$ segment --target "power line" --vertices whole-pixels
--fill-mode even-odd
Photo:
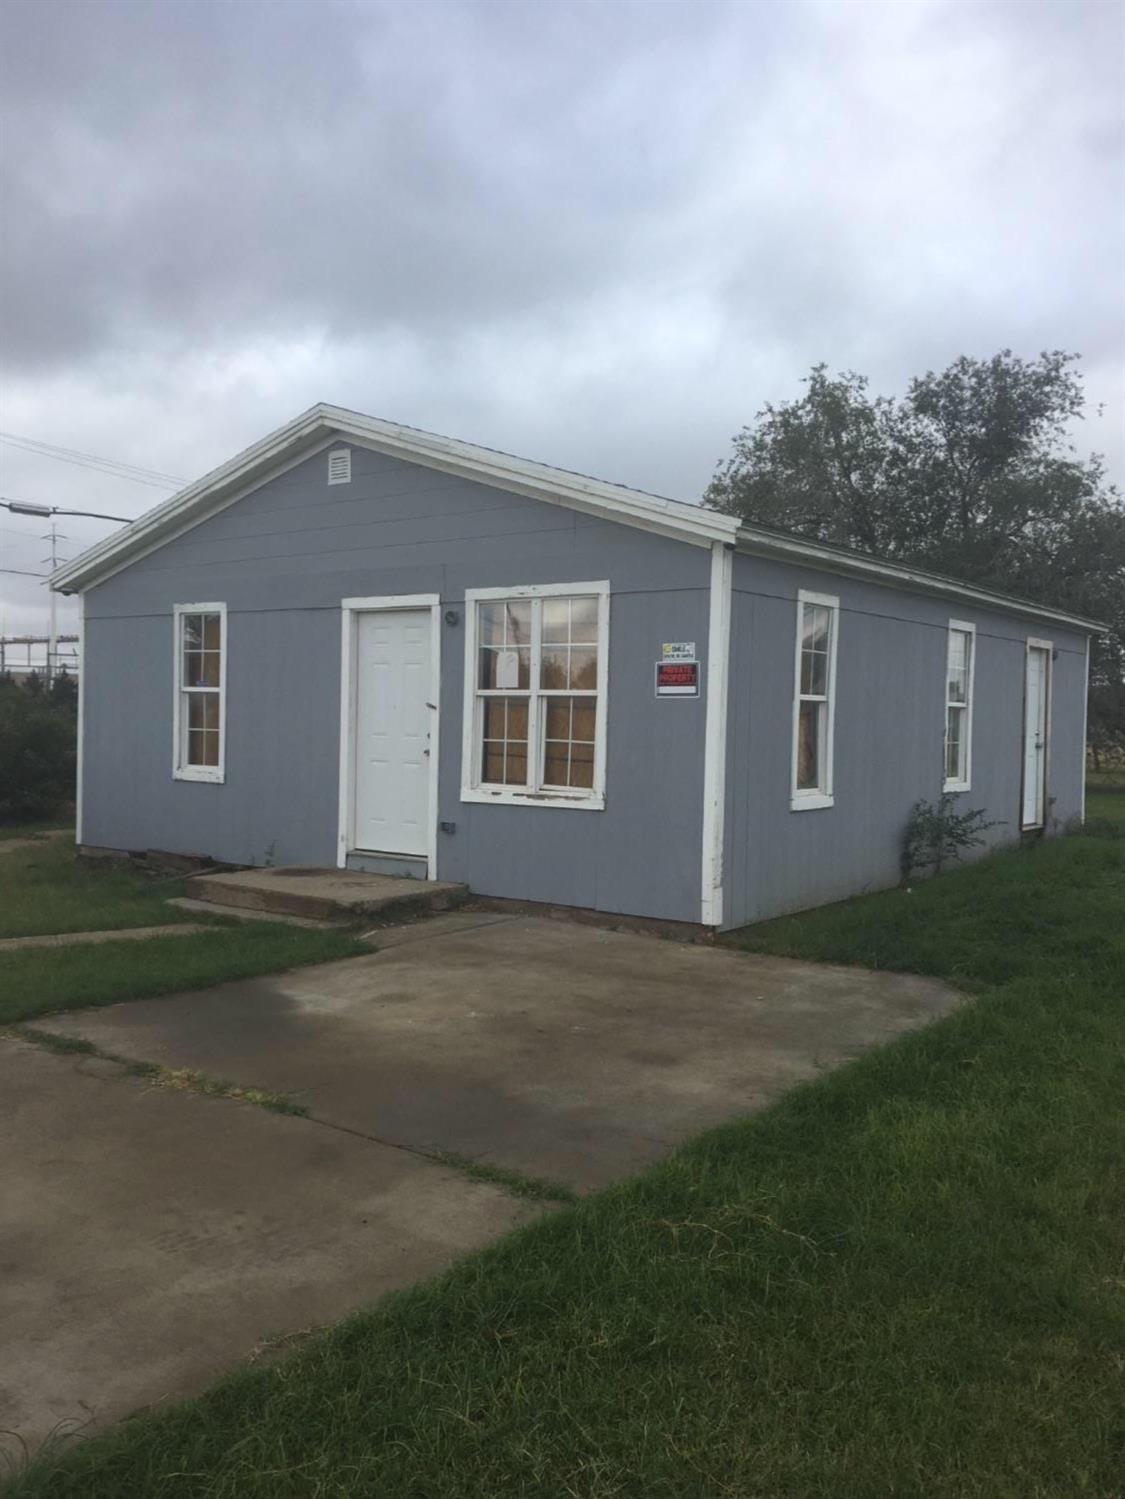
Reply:
[[[7,568],[0,568],[0,573],[45,578],[51,576],[48,574],[39,574],[27,570]]]
[[[0,440],[38,455],[107,473],[115,477],[166,489],[179,487],[185,482],[182,478],[159,471],[29,438],[15,434],[0,431]]]

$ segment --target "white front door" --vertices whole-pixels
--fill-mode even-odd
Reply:
[[[1026,828],[1044,826],[1046,805],[1046,777],[1049,723],[1048,711],[1051,650],[1049,646],[1028,644],[1026,662],[1022,825]]]
[[[352,849],[426,857],[430,840],[430,733],[436,710],[428,702],[431,687],[431,613],[425,608],[360,612],[356,635]]]

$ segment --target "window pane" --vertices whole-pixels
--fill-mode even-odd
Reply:
[[[221,633],[220,616],[215,614],[202,615],[203,627],[203,648],[209,651],[219,651],[221,644]]]
[[[569,652],[567,646],[552,646],[544,645],[541,654],[541,665],[540,686],[545,689],[565,689],[569,684]]]
[[[801,660],[801,693],[808,695],[825,696],[827,692],[827,665],[828,659],[826,653],[803,650]]]
[[[571,599],[571,643],[581,643],[596,644],[598,637],[598,600],[596,596],[584,596]]]
[[[531,604],[527,599],[478,604],[478,638],[481,644],[499,646],[529,645],[530,641]]]
[[[569,782],[570,786],[592,789],[594,770],[594,745],[574,741],[571,748],[570,775]]]
[[[570,638],[571,599],[548,598],[543,601],[542,610],[542,639],[544,643],[568,643]]]
[[[570,674],[568,686],[576,690],[597,690],[597,651],[595,647],[585,646],[573,646],[570,653]]]
[[[217,731],[219,727],[219,693],[185,693],[185,699],[187,706],[187,719],[189,730],[204,729]]]
[[[526,742],[528,734],[528,702],[524,699],[507,699],[507,732],[506,736],[509,740]]]
[[[963,728],[965,708],[951,705],[947,710],[945,776],[947,780],[963,780]]]
[[[597,647],[577,646],[545,645],[542,650],[540,684],[544,690],[597,690]]]
[[[568,745],[547,740],[545,752],[543,784],[549,787],[566,787],[569,783],[569,762]]]
[[[187,765],[195,767],[217,767],[219,763],[219,733],[215,731],[193,729],[188,732],[188,744]]]
[[[822,715],[826,712],[826,704],[814,703],[800,703],[798,722],[797,747],[797,777],[796,784],[798,790],[820,790],[821,740]]]
[[[561,697],[546,700],[544,719],[544,754],[543,785],[555,787],[593,788],[594,745],[597,716],[596,703],[594,699]]]
[[[806,603],[803,607],[802,636],[802,649],[827,653],[830,621],[830,610],[825,606]]]
[[[595,699],[580,698],[572,700],[572,733],[575,740],[594,743],[597,711]]]
[[[545,733],[548,740],[569,740],[571,734],[572,700],[568,698],[550,699],[546,704]]]
[[[508,646],[495,647],[482,646],[479,653],[479,669],[478,686],[483,689],[502,690],[527,689],[530,685],[530,647]]]
[[[968,673],[971,638],[967,632],[955,630],[950,632],[948,651],[947,696],[949,702],[965,703],[967,699]]]
[[[186,614],[181,617],[182,639],[184,651],[197,651],[203,649],[203,616],[196,614]]]
[[[801,650],[800,691],[803,695],[826,696],[828,688],[828,653],[830,636],[831,612],[825,605],[804,604],[802,612],[802,646]]]
[[[505,698],[485,699],[482,705],[482,740],[481,773],[483,782],[504,785],[527,785],[527,753],[528,707],[526,700]]]

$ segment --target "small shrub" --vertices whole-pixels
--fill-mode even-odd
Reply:
[[[1002,824],[996,820],[985,820],[985,809],[970,809],[963,813],[956,812],[954,795],[944,792],[936,806],[924,800],[917,801],[912,807],[903,836],[900,863],[903,882],[907,883],[915,873],[939,872],[947,863],[958,860],[966,849],[983,844],[985,830]]]

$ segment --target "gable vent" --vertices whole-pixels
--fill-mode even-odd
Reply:
[[[342,449],[330,452],[328,458],[328,485],[351,483],[351,449]]]

